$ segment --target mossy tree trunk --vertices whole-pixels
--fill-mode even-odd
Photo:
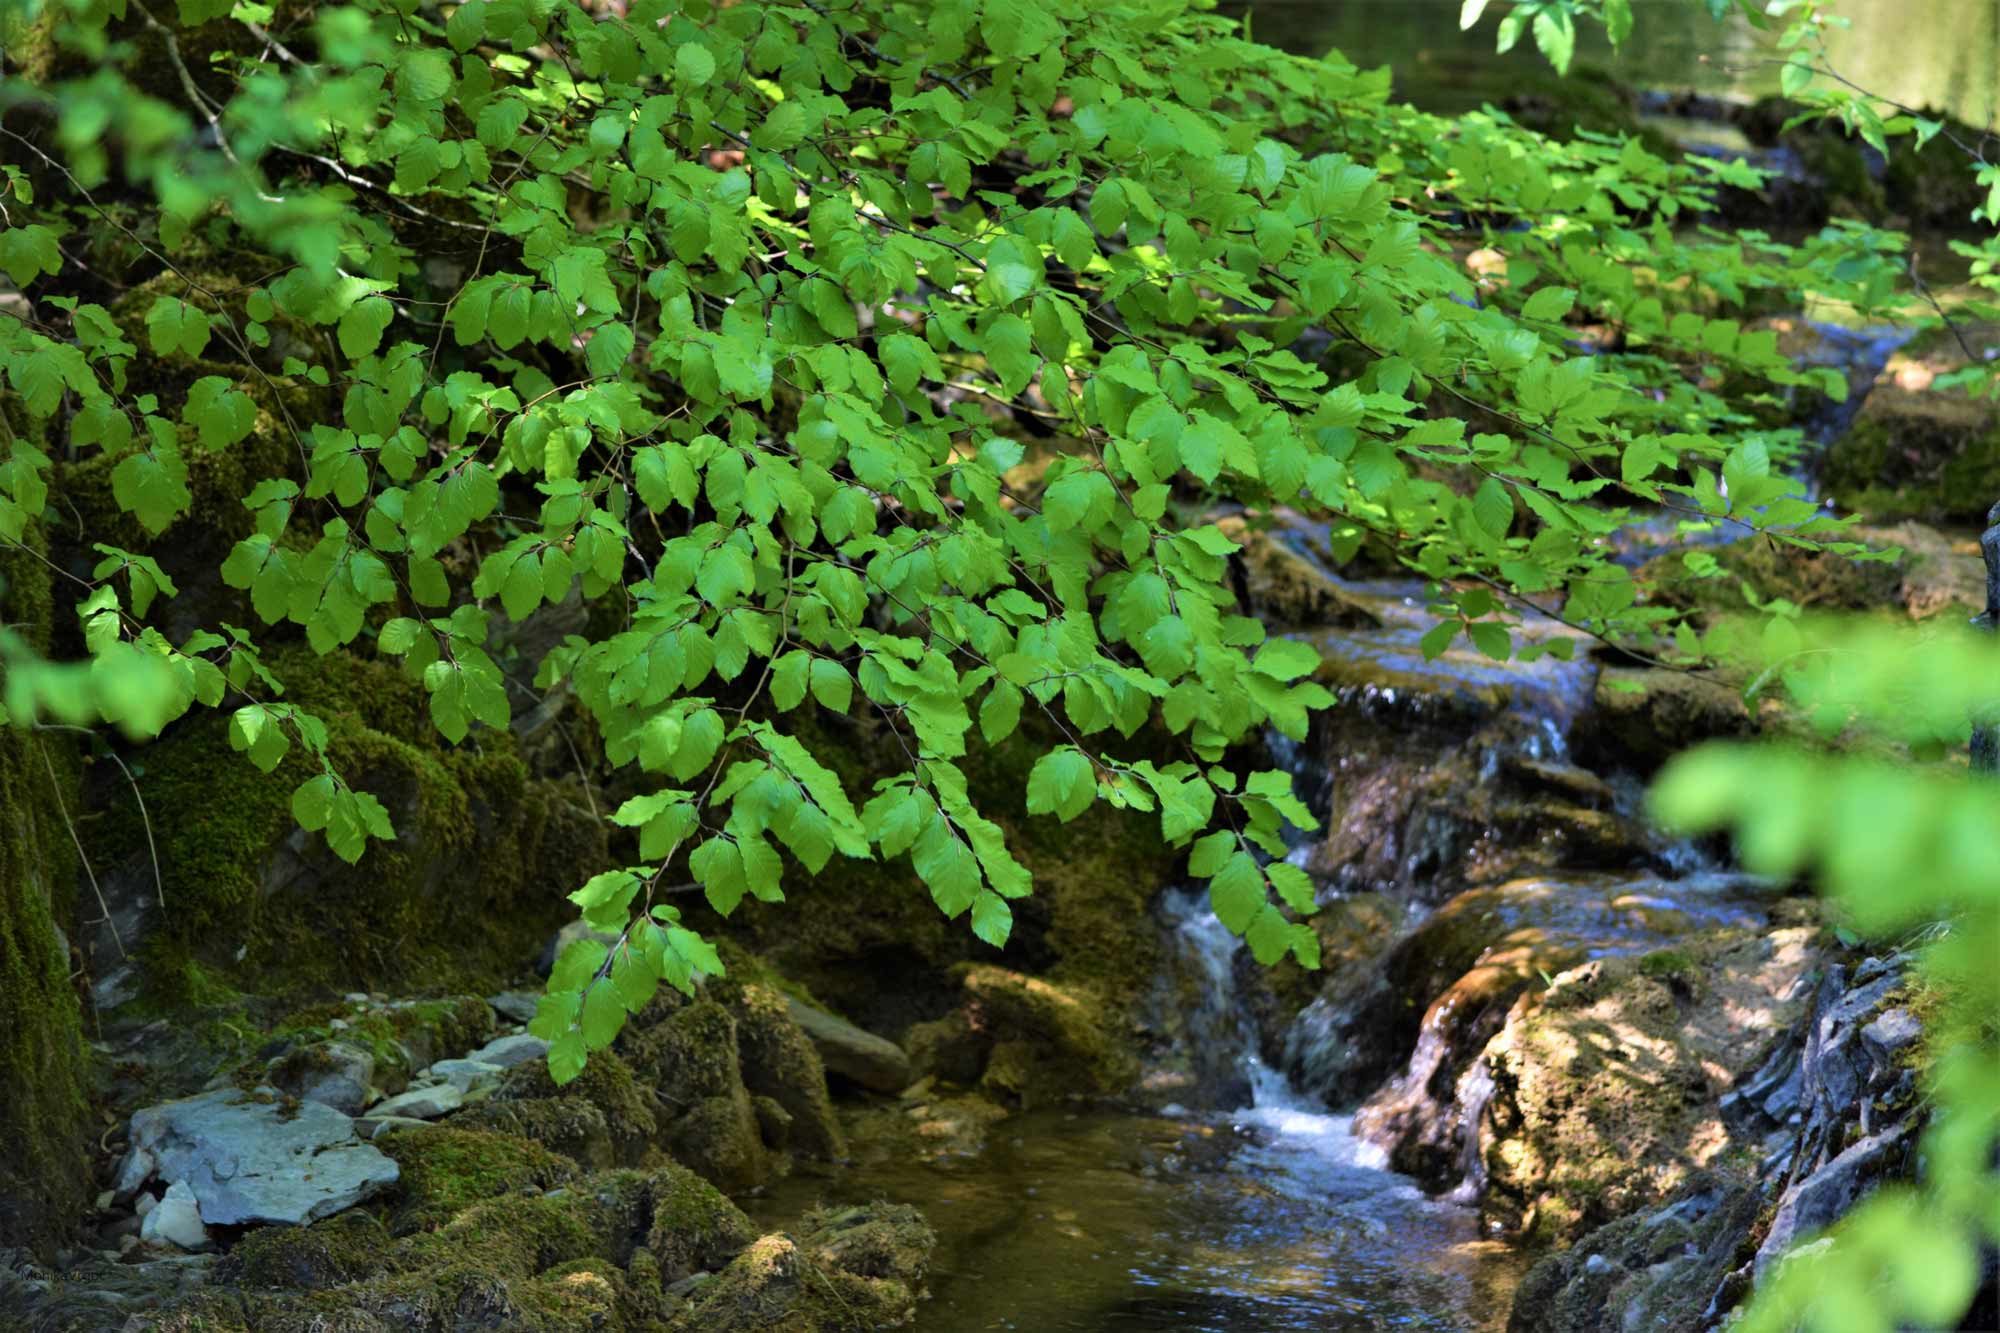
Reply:
[[[23,1245],[46,1257],[74,1230],[82,1215],[89,1184],[87,1142],[89,1109],[79,1001],[71,985],[68,940],[62,928],[74,905],[76,862],[63,811],[77,809],[78,769],[75,746],[63,737],[0,725],[0,1131],[0,1246]],[[46,649],[50,625],[49,576],[33,554],[0,548],[0,621]]]

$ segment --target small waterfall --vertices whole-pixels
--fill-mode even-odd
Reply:
[[[1330,1114],[1324,1104],[1294,1088],[1283,1073],[1262,1060],[1255,1021],[1240,997],[1235,977],[1242,943],[1215,915],[1202,888],[1177,887],[1164,894],[1161,906],[1181,958],[1203,983],[1197,1009],[1188,1016],[1189,1052],[1204,1087],[1228,1094],[1221,1109],[1237,1127],[1262,1130],[1272,1137],[1259,1150],[1289,1164],[1283,1179],[1303,1181],[1313,1176],[1301,1163],[1315,1161],[1328,1170],[1385,1170],[1386,1154],[1352,1135],[1352,1116]],[[1169,1106],[1169,1114],[1189,1109]]]

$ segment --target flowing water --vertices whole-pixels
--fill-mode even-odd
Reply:
[[[1383,1169],[1380,1152],[1354,1138],[1350,1120],[1300,1095],[1262,1061],[1232,981],[1238,944],[1195,891],[1173,890],[1163,900],[1163,916],[1183,959],[1205,982],[1196,1030],[1203,1057],[1228,1067],[1220,1081],[1246,1089],[1245,1105],[1220,1112],[1169,1105],[1156,1113],[1038,1111],[1007,1120],[979,1152],[933,1159],[888,1158],[844,1179],[788,1181],[762,1204],[770,1218],[792,1217],[806,1201],[855,1202],[884,1197],[921,1206],[941,1239],[929,1300],[919,1311],[918,1328],[946,1333],[988,1329],[1150,1333],[1155,1330],[1473,1330],[1501,1328],[1524,1262],[1506,1247],[1485,1236],[1471,1209],[1426,1197],[1413,1182]]]
[[[1257,1025],[1237,984],[1241,948],[1196,890],[1171,888],[1159,900],[1186,1066],[1173,1103],[1155,1110],[1034,1111],[1005,1120],[958,1150],[911,1152],[892,1134],[872,1146],[857,1129],[858,1169],[786,1180],[751,1205],[761,1221],[784,1226],[813,1203],[904,1202],[920,1206],[940,1236],[929,1301],[919,1308],[917,1328],[945,1333],[992,1329],[1148,1333],[1155,1330],[1499,1330],[1527,1260],[1486,1231],[1470,1206],[1427,1196],[1355,1133],[1353,1115],[1336,1113],[1262,1060]],[[1492,662],[1460,646],[1427,660],[1417,642],[1429,622],[1422,585],[1342,583],[1376,623],[1311,635],[1346,706],[1383,711],[1498,704],[1510,719],[1503,757],[1558,769],[1568,763],[1568,725],[1590,701],[1595,671],[1582,661]],[[1310,54],[1336,47],[1361,65],[1393,64],[1401,94],[1443,111],[1499,99],[1522,77],[1544,73],[1531,50],[1496,61],[1490,27],[1458,33],[1459,0],[1256,0],[1255,35]],[[1855,26],[1835,39],[1833,60],[1854,79],[1883,93],[1986,123],[2000,70],[2000,0],[1842,0]],[[1735,920],[1757,889],[1681,847],[1657,858],[1669,874],[1550,878],[1546,894],[1516,893],[1509,910],[1546,913],[1533,924],[1544,949],[1574,933],[1578,957],[1651,950],[1684,918]],[[1582,56],[1631,83],[1748,98],[1776,90],[1777,69],[1740,17],[1718,27],[1688,0],[1641,7],[1639,39],[1615,58],[1587,35]],[[1821,336],[1864,389],[1901,339],[1895,332],[1824,327]],[[1301,797],[1323,816],[1335,775],[1312,747],[1273,738],[1273,758],[1295,774]],[[1291,1029],[1287,1061],[1312,1083],[1314,1041],[1333,1049],[1339,1031],[1317,1003]],[[1446,1041],[1443,1013],[1428,1016],[1398,1083],[1426,1077],[1426,1044]],[[1812,440],[1829,440],[1848,426],[1860,397],[1805,426]],[[1316,558],[1316,534],[1304,526],[1281,535],[1299,553]],[[1530,616],[1523,639],[1546,642],[1568,631]],[[1312,846],[1299,835],[1292,860],[1306,864]],[[934,1113],[918,1102],[901,1112],[916,1121]],[[1460,1086],[1476,1120],[1479,1088]]]

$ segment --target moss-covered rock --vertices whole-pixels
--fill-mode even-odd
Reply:
[[[980,1082],[989,1093],[1024,1106],[1039,1105],[1076,1093],[1104,1095],[1122,1091],[1136,1075],[1138,1069],[1128,1044],[1119,1036],[1119,1023],[1101,997],[1091,991],[986,965],[974,965],[964,971],[965,1011],[969,1026],[993,1043]]]
[[[1710,1326],[1709,1306],[1727,1276],[1750,1257],[1741,1251],[1762,1206],[1758,1191],[1740,1181],[1701,1172],[1668,1205],[1624,1218],[1589,1233],[1575,1247],[1549,1254],[1536,1263],[1515,1293],[1508,1333],[1597,1333],[1601,1330],[1641,1328],[1665,1333],[1692,1333]]]
[[[496,1131],[535,1142],[551,1152],[594,1168],[635,1165],[645,1160],[661,1135],[650,1087],[640,1083],[629,1066],[613,1051],[595,1052],[578,1079],[558,1089],[542,1061],[531,1061],[513,1068],[488,1098],[457,1114],[450,1123],[454,1128]]]
[[[746,1333],[769,1330],[791,1333],[854,1333],[902,1326],[910,1320],[920,1297],[935,1237],[914,1208],[877,1205],[808,1214],[798,1229],[800,1240],[786,1234],[769,1234],[755,1241],[712,1281],[697,1288],[688,1306],[669,1326],[676,1333]]]
[[[647,1085],[658,1093],[661,1142],[670,1152],[721,1188],[741,1191],[765,1183],[774,1168],[745,1078],[736,1014],[717,999],[705,996],[689,1004],[665,996],[628,1028],[619,1045]]]
[[[1974,402],[1958,392],[1906,389],[1890,383],[1874,387],[1848,432],[1828,447],[1820,468],[1825,490],[1846,508],[1880,522],[1914,518],[1924,522],[1982,525],[1986,512],[2000,495],[2000,414],[1991,403]]]
[[[1755,721],[1738,690],[1707,676],[1673,670],[1606,667],[1596,681],[1592,706],[1579,721],[1572,739],[1576,753],[1586,761],[1651,773],[1669,757],[1703,740],[1746,736],[1755,730]]]
[[[59,733],[33,733],[0,724],[0,1014],[0,1064],[9,1074],[0,1084],[0,1124],[7,1127],[0,1149],[0,1245],[23,1245],[47,1256],[73,1230],[82,1215],[88,1182],[87,1067],[68,939],[60,924],[72,920],[77,868],[68,818],[80,811],[76,747]],[[48,575],[36,558],[41,550],[39,535],[30,531],[28,547],[0,546],[0,620],[39,649],[47,650],[52,616]]]
[[[823,1159],[835,1159],[845,1155],[845,1143],[832,1106],[821,1058],[810,1039],[792,1018],[786,998],[768,986],[722,982],[711,987],[724,996],[735,1017],[737,1046],[744,1087],[755,1097],[769,1098],[789,1115],[788,1137],[800,1153]]]
[[[368,1212],[352,1211],[306,1227],[270,1226],[251,1231],[221,1260],[216,1277],[218,1283],[256,1288],[285,1288],[310,1291],[342,1286],[379,1272],[393,1243],[387,1230]]]
[[[358,865],[348,867],[293,823],[289,793],[310,771],[297,749],[272,776],[260,774],[229,746],[224,715],[193,715],[140,755],[133,767],[150,809],[178,812],[148,829],[132,801],[115,802],[98,841],[110,863],[105,885],[121,902],[144,904],[154,897],[154,852],[170,910],[151,913],[144,950],[148,989],[164,1004],[186,999],[188,965],[198,964],[243,989],[282,996],[377,986],[490,989],[511,977],[568,912],[560,890],[605,862],[602,826],[562,784],[531,778],[505,734],[483,733],[479,745],[446,747],[428,724],[423,688],[390,667],[338,652],[319,658],[298,647],[268,655],[291,699],[327,722],[332,760],[348,781],[383,800],[398,834],[394,841],[372,844]]]
[[[1773,1033],[1786,1030],[1805,1007],[1798,982],[1814,963],[1813,928],[1801,924],[1771,931],[1707,930],[1678,938],[1671,959],[1659,952],[1597,958],[1554,976],[1547,988],[1523,994],[1479,1059],[1492,1091],[1474,1128],[1485,1173],[1488,1209],[1535,1237],[1560,1241],[1667,1198],[1703,1173],[1742,1184],[1752,1178],[1760,1155],[1755,1145],[1735,1141],[1721,1120],[1720,1095],[1758,1066]]]
[[[472,1204],[498,1196],[543,1191],[572,1183],[581,1173],[575,1162],[539,1143],[509,1134],[437,1125],[396,1131],[374,1139],[375,1146],[395,1160],[401,1172],[391,1211],[392,1225],[398,1233],[427,1230],[446,1224]]]
[[[442,1333],[481,1327],[543,1333],[633,1333],[659,1329],[675,1304],[663,1287],[692,1274],[724,1268],[757,1234],[749,1219],[704,1181],[678,1165],[602,1172],[541,1192],[525,1180],[488,1177],[482,1187],[510,1183],[518,1187],[466,1206],[443,1226],[394,1240],[371,1218],[356,1213],[306,1229],[266,1229],[248,1235],[222,1263],[214,1288],[195,1297],[163,1303],[153,1327],[207,1333],[302,1333],[305,1329],[398,1330]],[[844,1303],[865,1310],[879,1272],[895,1262],[901,1221],[873,1240],[865,1227],[822,1228],[827,1280]],[[461,1135],[455,1142],[432,1136],[425,1151],[470,1167],[476,1151],[497,1148],[490,1135]],[[425,1141],[416,1133],[400,1137],[406,1150]],[[504,1151],[518,1165],[523,1144]]]
[[[1584,133],[1636,138],[1657,156],[1670,161],[1679,159],[1680,151],[1667,137],[1640,121],[1636,92],[1604,69],[1581,65],[1564,76],[1538,72],[1523,74],[1514,81],[1514,89],[1500,105],[1520,125],[1560,141],[1569,141]]]

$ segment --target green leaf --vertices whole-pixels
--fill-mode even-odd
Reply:
[[[380,296],[370,296],[358,301],[342,314],[338,327],[338,338],[343,352],[351,359],[357,359],[374,353],[395,313],[391,302]]]
[[[1098,792],[1094,766],[1088,756],[1071,746],[1045,753],[1032,768],[1028,779],[1026,807],[1030,814],[1055,813],[1062,822],[1069,822],[1090,807]]]
[[[716,73],[716,63],[712,54],[702,45],[691,41],[680,44],[675,53],[675,83],[694,87],[705,85]]]
[[[199,358],[206,347],[210,334],[209,319],[205,312],[178,298],[163,295],[156,298],[146,317],[149,344],[155,355],[166,356],[177,352],[192,358]]]
[[[60,270],[62,258],[56,235],[50,228],[37,222],[9,227],[0,233],[0,271],[5,271],[18,288],[25,288],[45,273],[52,274]]]
[[[1522,314],[1524,318],[1537,321],[1558,322],[1566,316],[1573,306],[1576,293],[1573,289],[1559,287],[1549,288],[1545,287],[1534,292],[1523,305]]]

